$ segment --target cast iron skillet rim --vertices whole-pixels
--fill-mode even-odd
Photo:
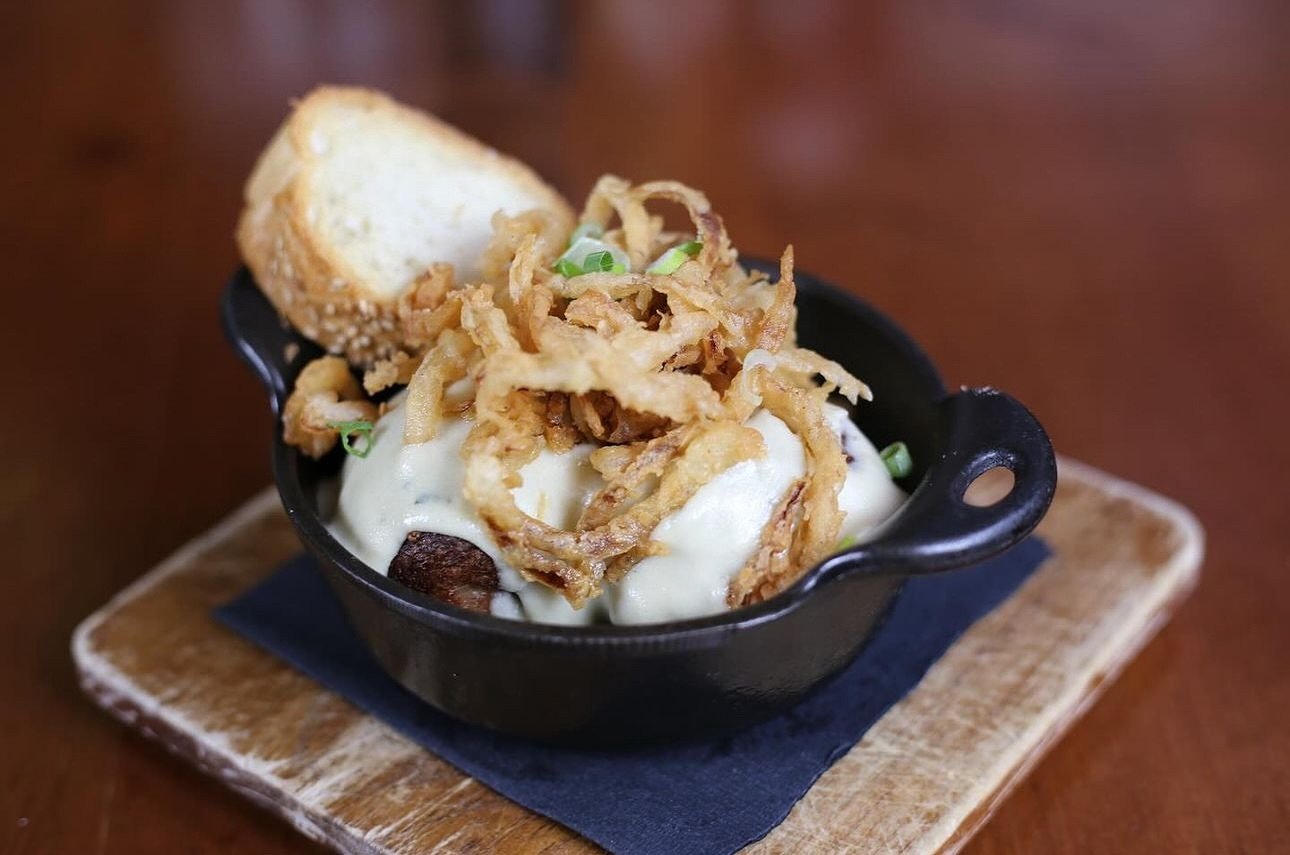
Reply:
[[[310,501],[304,494],[298,473],[298,452],[283,443],[274,413],[273,472],[287,515],[310,548],[380,600],[383,605],[433,628],[468,638],[504,638],[531,644],[567,647],[596,646],[664,646],[718,643],[730,635],[785,616],[802,606],[809,596],[822,593],[836,577],[817,578],[825,566],[836,570],[850,563],[847,558],[864,547],[836,554],[808,570],[798,581],[767,602],[707,617],[645,625],[602,625],[574,627],[516,621],[468,611],[440,601],[396,583],[359,560],[332,536],[318,515],[309,511]],[[812,275],[797,273],[797,290],[833,303],[845,305],[849,312],[861,315],[889,341],[943,399],[945,388],[933,364],[907,333],[886,316],[856,296],[827,285]],[[747,267],[773,273],[778,267],[759,260],[743,259]],[[923,476],[925,482],[938,465],[934,463]]]

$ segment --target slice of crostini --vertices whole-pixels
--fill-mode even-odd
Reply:
[[[281,313],[304,335],[361,366],[397,351],[401,336],[395,313],[398,298],[433,262],[453,263],[459,282],[478,280],[477,262],[492,234],[490,220],[496,211],[512,214],[535,208],[547,209],[572,226],[573,215],[566,201],[525,165],[501,154],[447,124],[369,89],[321,86],[299,101],[260,157],[245,189],[245,205],[237,230],[238,245],[257,282]]]

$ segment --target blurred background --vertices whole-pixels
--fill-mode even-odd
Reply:
[[[744,253],[774,257],[791,241],[800,267],[839,283],[892,314],[928,349],[950,384],[997,385],[1024,400],[1048,427],[1058,450],[1186,502],[1208,527],[1210,554],[1199,592],[968,848],[974,852],[1274,852],[1290,824],[1289,710],[1290,556],[1286,387],[1290,363],[1290,5],[1274,0],[883,2],[325,2],[272,0],[93,3],[64,0],[0,8],[0,65],[7,94],[0,137],[0,234],[6,262],[2,336],[14,361],[5,384],[0,522],[9,557],[0,581],[0,669],[10,698],[0,706],[0,848],[12,852],[295,851],[306,847],[290,831],[102,717],[78,697],[65,645],[75,623],[132,579],[267,482],[267,418],[259,389],[221,341],[216,296],[239,260],[231,237],[246,174],[293,99],[320,82],[368,84],[434,113],[533,166],[577,204],[599,174],[679,179],[705,189]]]

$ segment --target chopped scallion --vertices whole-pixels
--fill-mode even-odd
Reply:
[[[326,426],[339,432],[342,445],[346,453],[364,459],[370,453],[373,443],[371,435],[374,429],[374,425],[371,421],[363,420],[328,422]],[[361,449],[352,443],[352,437],[356,433],[365,440]]]
[[[668,275],[674,272],[684,263],[691,258],[696,257],[702,249],[702,242],[691,240],[667,250],[646,269],[646,273],[658,275]]]
[[[577,238],[555,263],[554,269],[567,278],[591,273],[614,272],[614,265],[619,264],[623,265],[622,273],[629,269],[627,254],[620,248],[595,237],[582,236]]]
[[[585,273],[606,272],[611,272],[616,262],[609,251],[603,250],[590,253],[584,257],[581,267]]]
[[[849,536],[842,538],[837,544],[835,551],[842,551],[850,548],[858,543],[855,535],[849,535]]]
[[[906,445],[902,442],[896,442],[881,450],[880,456],[892,478],[902,478],[908,476],[912,470],[912,459]]]
[[[555,271],[567,279],[581,275],[583,272],[582,268],[576,263],[566,258],[561,258],[555,264]]]
[[[620,262],[615,262],[610,269],[610,272],[614,274],[622,274],[627,272],[627,268],[626,265]]]

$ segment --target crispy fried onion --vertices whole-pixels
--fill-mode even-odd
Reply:
[[[801,388],[785,384],[764,370],[757,377],[763,406],[802,438],[807,458],[807,474],[789,487],[764,528],[757,549],[732,582],[726,599],[730,606],[746,605],[761,601],[781,591],[798,578],[801,572],[826,557],[834,548],[844,518],[837,501],[847,473],[844,455],[837,435],[825,419],[816,396]]]
[[[309,362],[299,374],[292,392],[285,403],[282,414],[284,441],[314,458],[322,457],[336,445],[340,435],[334,425],[345,422],[374,421],[377,416],[377,407],[362,397],[362,390],[343,357],[325,356]]]
[[[730,585],[730,605],[754,603],[783,589],[834,547],[842,520],[837,498],[847,471],[839,442],[820,410],[823,400],[834,391],[853,401],[870,398],[868,388],[838,364],[796,345],[792,246],[783,252],[777,283],[741,267],[723,225],[703,194],[674,181],[633,184],[607,175],[592,189],[581,223],[630,260],[626,272],[555,273],[555,260],[570,243],[566,225],[541,212],[494,216],[494,239],[479,262],[484,280],[459,286],[449,265],[433,265],[398,302],[404,351],[372,366],[363,380],[368,393],[407,385],[405,443],[433,439],[446,414],[470,406],[474,423],[463,447],[466,499],[489,529],[507,561],[526,578],[560,591],[577,607],[663,547],[651,539],[655,526],[722,471],[767,452],[760,434],[743,423],[760,406],[780,418],[803,441],[807,470],[780,499],[754,553]],[[520,510],[511,491],[521,483],[520,470],[543,450],[565,451],[582,442],[596,443],[589,462],[605,479],[571,530],[556,528]],[[688,214],[694,234],[670,233],[648,205],[658,201],[680,204]],[[703,244],[696,254],[661,272],[649,272],[653,261],[690,238]],[[473,401],[458,403],[461,388],[473,389]],[[347,387],[332,393],[348,400],[356,391]]]

